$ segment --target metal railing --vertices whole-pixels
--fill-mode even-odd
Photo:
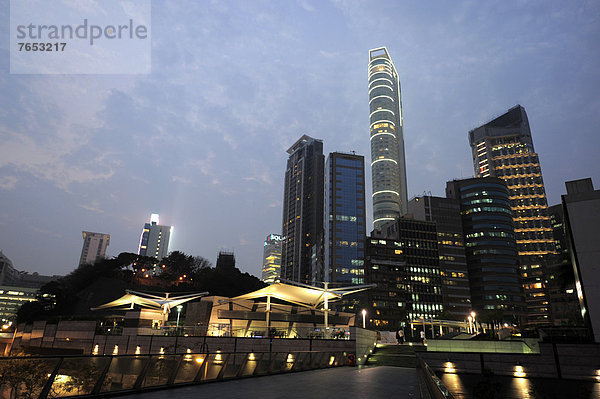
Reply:
[[[452,394],[438,377],[422,358],[416,353],[417,363],[417,368],[421,370],[423,374],[428,391],[432,399],[454,399],[454,396]]]
[[[137,335],[187,336],[213,336],[236,337],[258,337],[262,338],[266,337],[287,338],[318,339],[350,339],[350,332],[348,327],[330,327],[327,331],[323,328],[305,327],[271,327],[267,332],[267,328],[231,328],[230,323],[210,323],[209,325],[199,326],[179,326],[143,327],[137,328]],[[123,335],[123,327],[118,326],[116,327],[99,327],[95,330],[97,335]]]
[[[13,398],[35,398],[74,397],[112,393],[135,392],[181,385],[199,384],[205,382],[333,367],[346,365],[346,353],[337,351],[247,352],[218,352],[212,353],[158,354],[146,355],[82,356],[0,358],[0,397]]]

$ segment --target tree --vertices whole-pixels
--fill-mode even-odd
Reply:
[[[82,265],[64,277],[50,282],[41,287],[37,296],[37,302],[25,303],[17,312],[17,322],[30,321],[56,316],[72,314],[79,299],[78,294],[88,286],[102,277],[116,278],[124,281],[131,282],[133,274],[129,268],[137,261],[147,262],[150,258],[131,253],[121,253],[117,257],[109,259],[102,259],[95,263]]]

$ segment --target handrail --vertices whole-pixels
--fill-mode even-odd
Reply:
[[[423,373],[429,394],[431,395],[433,399],[454,399],[454,397],[450,391],[446,387],[443,383],[436,375],[433,371],[421,357],[418,353],[415,353],[417,360],[417,368],[421,369]]]

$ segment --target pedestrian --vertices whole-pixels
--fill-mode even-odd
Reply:
[[[402,328],[401,327],[398,331],[398,343],[402,345],[402,343],[403,345],[405,340],[404,336],[404,333]]]
[[[426,334],[424,330],[420,332],[420,336],[421,340],[424,345],[426,344]]]

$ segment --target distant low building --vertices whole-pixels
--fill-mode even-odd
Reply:
[[[35,301],[39,290],[44,284],[62,277],[57,275],[50,276],[40,275],[36,273],[31,274],[26,272],[16,270],[13,266],[11,260],[0,251],[0,322],[3,324],[14,320],[18,310],[23,303]]]

